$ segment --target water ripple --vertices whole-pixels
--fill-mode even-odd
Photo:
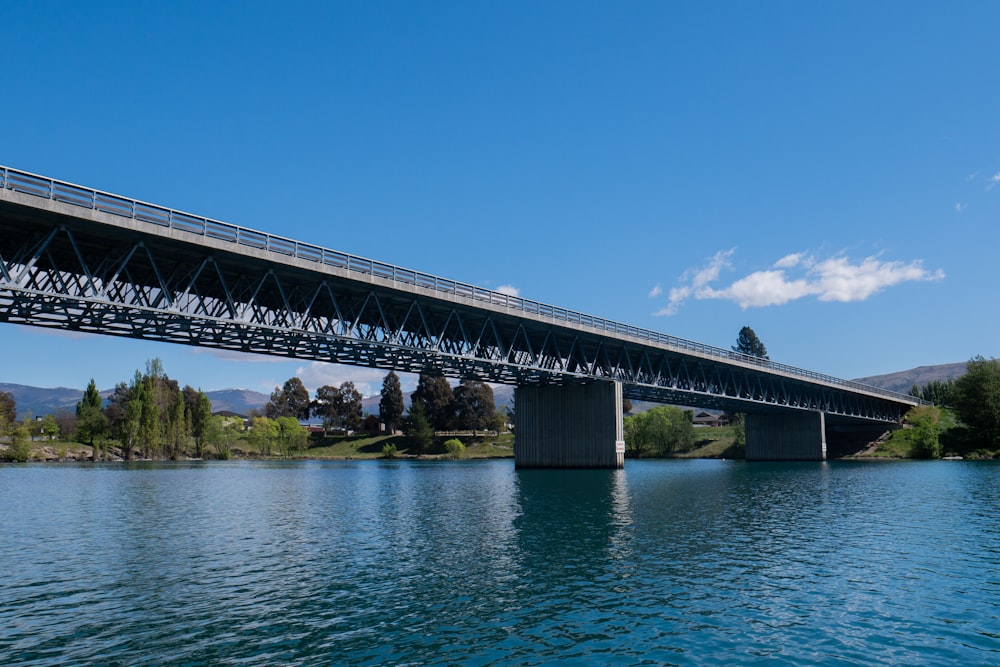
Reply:
[[[7,665],[525,665],[986,664],[1000,662],[1000,467],[987,463],[817,464],[751,465],[729,462],[630,462],[627,471],[514,471],[509,462],[442,464],[398,462],[158,464],[0,467],[0,559],[9,574],[0,579],[0,663]]]

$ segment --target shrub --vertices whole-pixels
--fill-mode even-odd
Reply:
[[[4,461],[22,462],[26,462],[30,456],[31,451],[29,434],[26,427],[22,425],[14,428],[11,438],[11,442],[6,449],[0,455]]]
[[[444,444],[445,451],[450,458],[461,458],[464,456],[466,448],[460,440],[454,438],[445,441]]]
[[[383,458],[392,459],[397,455],[397,448],[395,444],[389,443],[385,443],[382,448],[382,454]]]

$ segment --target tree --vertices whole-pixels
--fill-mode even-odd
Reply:
[[[419,402],[425,404],[425,415],[434,430],[449,430],[454,414],[454,398],[452,389],[446,378],[421,373],[418,380],[417,388],[411,395],[411,402]]]
[[[388,433],[394,433],[395,427],[399,422],[404,412],[404,399],[398,375],[391,370],[384,378],[379,405],[379,416]]]
[[[92,447],[92,459],[96,461],[100,455],[99,449],[101,440],[108,434],[109,422],[107,417],[102,410],[102,400],[93,377],[89,383],[80,402],[76,406],[76,436],[78,441]]]
[[[309,418],[311,406],[308,392],[299,378],[293,377],[286,381],[281,388],[276,387],[265,407],[265,416],[271,419],[284,416],[304,420]]]
[[[12,393],[0,391],[0,434],[5,434],[13,427],[16,420],[16,402]]]
[[[672,406],[659,406],[639,414],[627,417],[624,422],[625,438],[627,445],[633,456],[660,456],[688,448],[694,440],[694,430],[690,413]]]
[[[308,431],[294,417],[280,417],[275,420],[277,433],[277,437],[282,452],[285,456],[289,456],[294,452],[301,453],[305,448],[308,438]]]
[[[205,393],[200,390],[195,390],[189,386],[185,386],[183,392],[185,411],[185,417],[195,444],[195,458],[204,458],[205,442],[212,416],[211,402]]]
[[[945,381],[934,380],[920,387],[914,384],[910,390],[909,395],[928,401],[938,406],[949,405],[950,393],[955,383],[955,379]]]
[[[51,441],[59,434],[60,430],[55,418],[51,413],[43,417],[41,421],[37,426],[40,432],[45,438],[47,441]]]
[[[169,406],[168,417],[165,432],[165,438],[167,451],[170,458],[175,460],[181,458],[186,452],[186,445],[191,426],[186,414],[183,392],[178,390]]]
[[[426,415],[426,405],[421,401],[416,401],[411,403],[408,415],[406,430],[409,450],[413,453],[419,454],[429,449],[433,442],[433,429]]]
[[[326,385],[318,389],[316,393],[316,399],[312,404],[311,411],[313,415],[323,418],[325,428],[342,428],[346,430],[355,430],[361,427],[362,419],[362,398],[352,382],[346,381],[338,387]]]
[[[488,385],[482,382],[473,380],[463,380],[453,393],[456,428],[460,430],[485,430],[491,426],[496,409],[493,391]]]
[[[130,460],[141,437],[144,399],[144,392],[141,374],[137,370],[132,383],[125,386],[122,398],[121,416],[118,426],[118,435],[122,449],[122,457],[126,460]]]
[[[266,417],[252,417],[249,435],[249,441],[256,446],[261,456],[270,456],[272,443],[278,439],[279,433],[279,429],[276,421]]]
[[[732,351],[763,359],[769,359],[766,348],[757,336],[753,329],[748,326],[743,326],[739,333],[736,345],[732,347]]]
[[[940,409],[933,406],[917,406],[906,412],[905,421],[913,427],[907,430],[907,437],[911,445],[911,456],[918,458],[935,459],[941,456],[938,425],[940,421]]]
[[[0,456],[0,460],[4,460],[18,462],[26,462],[30,457],[31,450],[30,441],[30,432],[24,423],[9,427],[10,437],[10,443],[4,452]]]
[[[949,394],[949,399],[959,419],[973,431],[974,438],[990,446],[996,446],[1000,437],[1000,359],[985,359],[980,355],[967,362],[966,374],[956,380]]]
[[[231,456],[232,446],[242,437],[242,420],[216,415],[212,415],[208,421],[203,438],[203,445],[215,447],[217,458],[227,461]]]

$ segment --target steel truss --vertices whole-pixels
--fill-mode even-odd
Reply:
[[[65,219],[26,223],[5,215],[0,221],[0,321],[402,371],[423,372],[509,384],[564,384],[606,379],[621,381],[626,398],[737,411],[776,409],[822,410],[831,414],[883,422],[899,422],[906,403],[731,362],[577,326],[519,315],[379,284],[220,251],[200,244],[117,230],[113,234]]]

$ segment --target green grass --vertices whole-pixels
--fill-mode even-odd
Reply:
[[[674,453],[672,457],[679,458],[744,458],[744,451],[735,447],[735,441],[734,426],[720,426],[718,427],[699,427],[695,429],[695,442],[692,448],[687,451]]]
[[[405,436],[380,435],[376,436],[360,435],[358,436],[329,436],[312,440],[312,445],[299,456],[303,458],[330,459],[373,459],[382,458],[383,447],[387,444],[395,444],[398,457],[410,457]],[[463,459],[504,458],[513,456],[513,434],[506,433],[496,437],[461,440],[466,447]],[[431,453],[422,455],[422,459],[446,458],[443,443],[447,438],[436,438]]]

